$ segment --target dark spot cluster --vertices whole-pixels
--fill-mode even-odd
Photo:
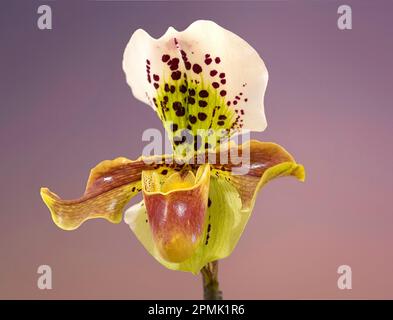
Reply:
[[[221,86],[226,84],[227,80],[226,81],[226,76],[224,72],[220,72],[216,69],[212,69],[211,71],[210,69],[209,75],[213,78],[212,81],[212,85],[214,89],[219,89],[220,87]],[[211,64],[213,60],[210,55],[211,54],[205,54],[205,62],[206,66]],[[219,92],[220,96],[225,97],[227,93],[225,89],[221,89]],[[218,65],[221,61],[220,57],[215,57],[214,62]],[[215,77],[218,75],[216,79]]]
[[[183,106],[181,102],[177,101],[173,102],[172,106],[175,111],[176,116],[181,117],[185,115],[186,111],[185,107]]]
[[[150,67],[150,62],[147,58],[146,63],[146,65],[147,79],[150,84],[151,82]]]
[[[169,93],[169,92],[173,94],[174,92],[175,94],[176,88],[174,85],[169,85],[168,83],[165,83],[164,87],[164,91]]]
[[[161,58],[161,60],[162,62],[167,64],[171,72],[171,78],[174,80],[178,80],[180,79],[182,74],[180,70],[179,69],[179,65],[180,61],[179,58],[175,57],[171,58],[169,54],[163,54]]]
[[[151,70],[151,63],[149,59],[146,59],[146,67],[147,79],[149,83],[152,83]],[[155,74],[153,74],[153,81],[154,81],[153,85],[155,89],[158,89],[159,87],[159,83],[158,83],[160,79],[159,75]]]
[[[143,189],[141,188],[133,187],[131,190],[133,192],[139,192]]]
[[[153,100],[154,104],[157,108],[161,107],[161,119],[166,122],[167,112],[172,108],[177,117],[182,117],[186,116],[188,120],[187,129],[192,130],[192,126],[199,121],[206,121],[208,118],[210,122],[209,130],[213,126],[226,127],[226,130],[242,127],[244,109],[238,107],[249,100],[243,96],[243,92],[239,92],[233,99],[227,98],[228,94],[226,89],[227,79],[227,74],[220,69],[221,58],[212,56],[210,53],[206,53],[202,64],[194,63],[189,59],[187,52],[182,49],[176,38],[174,38],[175,45],[182,57],[171,57],[171,54],[165,53],[161,56],[161,61],[169,68],[171,80],[178,81],[175,85],[168,83],[162,83],[164,95],[158,102],[154,97]],[[200,81],[196,79],[187,80],[187,73],[181,70],[180,63],[183,63],[184,68],[198,75],[204,71],[210,78],[211,85],[216,91],[218,96],[225,99],[225,106],[234,106],[235,115],[228,113],[224,109],[218,117],[214,115],[220,106],[213,107],[212,115],[209,114],[210,110],[206,112],[202,109],[209,107],[209,97],[212,93],[211,89],[204,88],[199,90]],[[146,67],[148,82],[152,84],[155,89],[159,89],[160,75],[151,73],[151,65],[150,60],[146,59]],[[168,103],[168,95],[175,95],[177,90],[180,95],[175,101],[171,103],[171,107]],[[193,114],[188,114],[188,106],[193,106],[195,105],[200,108],[199,110],[191,109]],[[177,145],[185,142],[184,137],[178,137],[174,143]],[[169,127],[174,132],[178,129],[178,125],[174,126]],[[243,82],[242,86],[243,88],[248,84]]]
[[[166,116],[165,112],[169,111],[169,109],[167,105],[169,100],[167,96],[164,96],[160,102],[160,104],[159,106],[156,98],[153,98],[153,102],[156,107],[158,108],[160,106],[161,110],[162,118],[162,120],[166,120]]]
[[[186,70],[190,70],[191,68],[191,64],[188,60],[188,58],[186,52],[184,50],[180,50],[181,56],[186,69]]]
[[[204,61],[206,65],[210,65],[212,62],[213,61],[211,57],[210,58],[210,54],[206,54],[205,56],[205,60]]]

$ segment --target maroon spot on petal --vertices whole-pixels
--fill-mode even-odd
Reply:
[[[220,73],[219,76],[221,78],[225,78],[225,73]]]
[[[210,57],[210,54],[205,54],[205,57],[208,58]]]
[[[210,72],[210,76],[214,77],[218,72],[215,70],[211,70]]]
[[[241,109],[241,115],[244,115],[244,111],[245,110]]]
[[[165,92],[169,92],[170,90],[169,85],[166,83],[165,82],[164,88]]]
[[[214,117],[216,112],[216,110],[220,108],[221,107],[217,106],[213,109],[212,117]]]
[[[186,108],[182,107],[180,108],[175,112],[176,116],[181,117],[185,115],[185,109]]]
[[[186,70],[190,70],[191,68],[191,63],[187,61],[186,63],[185,61],[185,66]]]
[[[220,126],[222,126],[226,123],[223,121],[219,121],[216,123]]]
[[[189,95],[191,96],[195,96],[196,93],[194,89],[189,89]]]
[[[210,65],[212,61],[212,59],[210,58],[205,59],[204,61],[206,65]]]
[[[234,105],[237,105],[238,102],[235,100],[233,102]]]
[[[203,108],[207,106],[207,102],[203,100],[199,100],[198,105],[199,103],[199,106]]]
[[[225,120],[228,118],[224,115],[220,115],[218,119],[221,120]]]
[[[175,123],[173,124],[171,124],[171,129],[172,131],[176,131],[178,129],[178,125]]]
[[[227,92],[225,90],[221,90],[220,93],[221,96],[225,96]]]
[[[217,89],[219,87],[219,83],[215,82],[212,83],[213,88]]]
[[[240,100],[240,97],[239,96],[235,96],[235,99]]]
[[[197,118],[195,116],[191,115],[189,116],[189,120],[191,124],[195,124],[197,120]]]
[[[184,50],[180,50],[182,57],[186,57],[187,55],[185,51]]]
[[[187,87],[185,85],[181,85],[179,89],[181,93],[186,93],[187,91]]]
[[[199,96],[203,98],[205,98],[209,96],[209,95],[208,91],[204,90],[202,90],[199,92]]]
[[[160,79],[158,75],[154,74],[153,77],[154,81],[159,81],[159,79]]]
[[[204,113],[200,112],[199,114],[198,112],[198,118],[200,121],[204,121],[207,117],[208,116]]]
[[[151,83],[151,78],[149,74],[147,78],[149,83]]]
[[[159,84],[158,83],[154,83],[155,90],[156,89],[160,88],[159,87]]]
[[[170,65],[170,69],[173,71],[178,69],[179,65],[179,60],[178,58],[174,58],[173,60],[172,58]]]
[[[202,69],[200,65],[198,64],[194,64],[192,68],[195,73],[198,74],[202,72]]]
[[[187,102],[188,100],[188,104],[194,105],[195,103],[195,99],[192,97],[188,97]]]
[[[168,61],[170,58],[170,56],[166,54],[165,53],[162,57],[162,62],[164,62],[164,63]]]
[[[231,102],[229,100],[227,103],[227,106],[230,106],[231,104]]]
[[[170,90],[171,93],[174,93],[175,91],[175,86],[171,85]]]
[[[224,84],[222,85],[226,84],[226,79],[222,79],[220,82],[222,83],[220,84]]]
[[[171,78],[174,80],[179,80],[181,76],[181,72],[179,71],[174,71],[173,73],[172,71]]]
[[[181,102],[177,101],[174,101],[172,105],[174,110],[175,110],[179,109],[182,105]]]
[[[150,62],[147,58],[146,62],[149,66],[150,64]]]
[[[215,63],[219,64],[221,61],[219,57],[216,57],[215,59]]]
[[[241,92],[238,94],[241,96],[244,94]]]
[[[244,101],[247,102],[248,100],[248,98],[245,98]]]

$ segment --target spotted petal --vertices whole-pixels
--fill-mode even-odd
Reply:
[[[229,132],[235,132],[242,128],[263,132],[266,126],[263,101],[268,79],[268,73],[264,62],[255,50],[245,41],[235,34],[210,21],[196,21],[181,33],[171,27],[161,38],[155,39],[141,29],[134,32],[124,52],[123,67],[127,80],[135,97],[152,106],[162,120],[171,140],[173,139],[176,146],[185,142],[181,130],[190,129],[194,137],[199,129],[219,131],[220,137]]]
[[[169,261],[161,253],[156,244],[148,222],[148,215],[143,201],[127,210],[125,216],[125,220],[146,249],[162,264],[170,269],[198,273],[201,268],[209,262],[227,257],[234,249],[246,225],[254,206],[257,193],[268,181],[281,176],[293,176],[303,181],[305,176],[303,167],[295,162],[291,155],[278,145],[271,143],[264,143],[256,141],[252,141],[239,146],[232,146],[228,149],[235,149],[246,158],[243,165],[248,167],[247,173],[239,176],[233,171],[241,165],[235,163],[229,156],[229,163],[225,165],[218,163],[212,166],[210,182],[207,218],[205,224],[203,240],[189,258],[180,262]]]

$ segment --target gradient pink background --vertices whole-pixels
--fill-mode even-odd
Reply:
[[[393,66],[392,15],[393,4],[389,1],[306,1],[192,2],[155,2],[21,1],[1,1],[0,20],[0,144],[1,148],[0,237],[0,298],[118,298],[122,299],[151,298],[201,298],[201,279],[190,274],[167,270],[152,259],[124,223],[113,225],[101,220],[90,221],[74,232],[64,232],[54,225],[39,195],[39,187],[47,186],[66,199],[82,195],[90,168],[102,160],[119,156],[138,157],[144,145],[140,137],[146,128],[162,126],[152,110],[135,99],[126,84],[121,67],[123,50],[133,31],[140,27],[158,37],[171,25],[182,30],[196,19],[211,19],[246,39],[263,57],[270,71],[270,79],[266,97],[267,131],[253,135],[258,139],[277,142],[286,147],[307,170],[307,181],[303,184],[289,178],[273,181],[260,194],[252,217],[234,253],[220,263],[220,278],[225,299],[306,298],[393,298],[392,167]],[[339,31],[336,25],[338,6],[344,3],[353,5],[353,31]],[[40,31],[36,26],[37,6],[44,3],[53,8],[53,31]],[[37,289],[37,267],[48,263],[53,269],[53,290],[43,291]],[[337,288],[337,267],[343,264],[351,265],[353,273],[353,289],[342,291]]]

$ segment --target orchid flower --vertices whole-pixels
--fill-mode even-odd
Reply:
[[[152,107],[162,121],[164,127],[173,146],[173,154],[140,157],[133,161],[122,157],[102,162],[92,169],[88,179],[85,193],[77,200],[64,200],[46,188],[41,188],[41,195],[56,225],[65,230],[77,229],[87,219],[103,218],[113,223],[119,223],[123,218],[123,212],[130,199],[142,191],[143,200],[125,211],[124,219],[144,247],[156,260],[169,269],[191,272],[197,275],[201,270],[206,281],[217,271],[214,262],[230,255],[242,234],[253,209],[258,191],[269,181],[279,176],[293,176],[302,181],[305,177],[304,168],[283,148],[277,144],[252,140],[238,145],[227,139],[246,129],[253,131],[263,131],[266,127],[263,101],[268,79],[268,71],[261,57],[248,43],[233,33],[210,21],[196,21],[181,33],[171,27],[160,39],[154,39],[142,29],[135,31],[126,47],[123,58],[123,69],[134,96]],[[242,175],[234,173],[241,166],[246,169]],[[242,164],[235,160],[234,154],[242,156]],[[208,132],[202,138],[200,132]]]

